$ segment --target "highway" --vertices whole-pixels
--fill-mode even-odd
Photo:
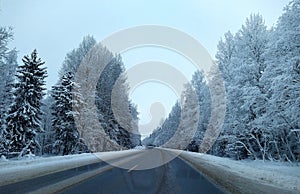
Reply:
[[[118,194],[137,193],[148,193],[146,194],[158,193],[224,193],[220,188],[211,182],[195,169],[184,161],[179,157],[175,157],[174,153],[158,148],[142,150],[134,155],[130,155],[110,161],[100,161],[96,163],[43,176],[7,185],[0,187],[0,193],[76,193],[114,193]]]

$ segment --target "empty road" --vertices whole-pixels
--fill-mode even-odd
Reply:
[[[142,150],[136,154],[123,157],[108,162],[100,161],[97,163],[56,173],[0,187],[0,193],[54,193],[106,193],[124,194],[131,193],[173,193],[225,193],[207,179],[200,173],[180,158],[169,151],[157,148]]]

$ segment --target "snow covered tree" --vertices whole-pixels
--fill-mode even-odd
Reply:
[[[234,82],[237,75],[237,71],[236,70],[239,64],[237,61],[237,49],[236,38],[229,30],[224,36],[224,38],[219,41],[217,48],[218,48],[216,56],[217,61],[216,61],[225,83],[226,95],[226,112],[225,119],[223,125],[223,129],[220,135],[212,148],[211,147],[210,154],[225,157],[223,156],[234,158],[236,158],[237,153],[235,144],[237,140],[236,136],[240,128],[241,123],[238,119],[235,113],[239,108],[235,105],[236,101],[241,95],[241,91],[239,90]]]
[[[131,123],[130,133],[130,137],[131,147],[135,147],[141,145],[141,136],[138,130],[138,126],[139,118],[138,116],[139,114],[137,110],[137,105],[133,104],[135,103],[130,102],[129,105],[129,111],[131,115],[130,121]]]
[[[80,137],[75,122],[76,117],[78,117],[78,113],[76,110],[81,107],[82,102],[82,98],[80,92],[80,86],[73,81],[73,76],[71,72],[67,72],[61,79],[58,84],[52,87],[52,96],[54,103],[52,107],[53,111],[52,113],[53,115],[52,127],[55,132],[55,141],[53,147],[54,153],[61,155],[65,155],[78,153],[87,152],[88,150],[82,139]]]
[[[222,74],[226,86],[229,86],[230,81],[234,78],[235,74],[234,70],[235,66],[235,63],[233,63],[235,57],[237,53],[236,43],[235,36],[229,31],[224,34],[224,39],[220,40],[217,46],[218,49],[216,54],[216,58],[218,66]]]
[[[10,106],[13,102],[13,93],[12,95],[13,86],[15,79],[16,70],[17,66],[17,53],[15,50],[11,50],[11,51],[7,53],[7,55],[4,66],[2,66],[1,71],[1,75],[2,75],[0,79],[1,80],[1,84],[0,99],[1,99],[0,104],[0,155],[1,155],[1,153],[6,152],[4,144],[5,144],[5,139],[3,136],[5,125],[5,119],[7,116],[9,109]]]
[[[299,13],[300,5],[299,0],[294,0],[285,8],[285,12],[279,19],[277,26],[269,32],[264,24],[261,16],[257,15],[252,15],[246,21],[246,23],[238,33],[234,36],[230,33],[225,33],[225,41],[221,40],[218,46],[217,62],[225,80],[227,96],[227,113],[223,127],[223,131],[211,151],[212,154],[240,159],[246,158],[295,161],[299,160],[300,147],[299,144],[299,92],[299,46],[296,45],[299,41],[299,25],[300,17]]]
[[[200,108],[199,115],[199,120],[197,130],[193,139],[194,143],[199,145],[204,136],[204,134],[207,128],[210,119],[211,111],[211,102],[210,93],[207,82],[205,79],[203,72],[197,71],[193,74],[193,76],[191,82],[192,85],[195,90],[196,93],[198,98],[198,103]]]
[[[188,149],[192,147],[198,150],[200,142],[201,142],[209,122],[210,116],[210,95],[208,86],[206,81],[202,72],[198,71],[194,73],[190,86],[189,84],[186,85],[186,89],[182,95],[183,103],[183,109],[181,109],[179,102],[176,102],[167,118],[164,121],[162,125],[155,130],[153,132],[151,135],[143,140],[143,144],[153,144],[159,146],[163,145],[167,147],[170,146],[173,148]],[[182,134],[186,134],[186,139]],[[195,115],[196,111],[199,115]],[[172,137],[174,138],[169,142]]]
[[[265,158],[267,137],[269,133],[265,131],[263,127],[259,122],[266,108],[266,98],[264,86],[261,82],[261,78],[266,66],[265,58],[268,42],[269,33],[267,30],[261,15],[257,14],[253,14],[246,19],[246,23],[238,33],[234,36],[229,32],[225,34],[225,41],[221,40],[218,46],[218,52],[216,56],[218,65],[221,71],[225,81],[227,96],[227,112],[223,127],[223,131],[214,148],[214,153],[219,152],[219,155],[231,156],[230,157],[239,155],[238,158],[245,158],[250,155],[254,158]]]
[[[181,150],[185,149],[192,140],[197,130],[199,119],[199,107],[198,98],[191,84],[185,84],[185,89],[182,95],[181,102],[182,106],[181,117],[178,127],[175,132],[171,139],[164,144],[163,146],[169,148],[177,149],[181,149]]]
[[[153,144],[157,146],[159,146],[163,145],[170,140],[175,133],[178,128],[181,118],[181,110],[180,103],[177,101],[173,107],[167,118],[163,121],[162,125],[153,131],[150,135],[150,136],[145,138],[142,143],[143,143],[143,145]]]
[[[52,154],[52,146],[55,141],[55,134],[53,129],[52,128],[52,121],[53,119],[52,110],[51,106],[54,104],[54,100],[53,99],[50,92],[48,92],[46,96],[42,101],[42,104],[41,109],[43,113],[42,117],[41,118],[41,126],[43,130],[43,132],[38,134],[38,140],[41,147],[39,151],[40,156],[41,155]]]
[[[239,99],[235,104],[240,110],[236,114],[237,118],[243,123],[239,131],[239,142],[246,145],[245,149],[252,150],[253,158],[258,158],[265,159],[266,154],[265,149],[266,149],[265,144],[267,140],[268,132],[264,130],[262,125],[257,124],[259,119],[265,111],[266,99],[264,91],[264,85],[261,84],[261,77],[265,69],[265,57],[268,41],[268,32],[261,15],[255,14],[250,16],[246,21],[246,24],[242,26],[242,29],[237,33],[236,38],[237,50],[239,51],[236,55],[239,65],[236,70],[240,73],[236,75],[236,82],[234,83],[241,92]]]
[[[79,111],[80,113],[78,119],[76,122],[80,135],[85,141],[89,148],[93,152],[98,152],[105,151],[118,150],[123,149],[115,141],[111,139],[105,131],[106,126],[103,126],[106,124],[104,118],[105,115],[100,111],[95,103],[99,100],[99,96],[96,91],[96,86],[100,75],[104,68],[113,58],[113,54],[101,44],[96,44],[83,60],[82,65],[78,68],[75,80],[81,87],[81,92],[83,99],[83,107]]]
[[[41,101],[43,97],[45,88],[45,80],[44,80],[47,76],[46,68],[41,66],[45,64],[41,59],[37,57],[37,52],[35,49],[30,56],[25,56],[22,60],[24,64],[18,67],[17,73],[18,72],[17,76],[18,82],[14,86],[14,101],[10,108],[8,115],[6,119],[6,126],[4,134],[5,138],[7,141],[7,145],[8,152],[13,155],[17,155],[21,157],[26,154],[35,153],[36,148],[39,146],[36,137],[37,133],[42,131],[40,124],[41,116],[42,113],[40,109],[41,105]]]
[[[0,107],[0,137],[2,137],[5,120],[6,115],[8,110],[8,108],[12,102],[12,94],[11,94],[16,71],[17,64],[16,60],[17,56],[17,51],[16,53],[15,49],[11,50],[7,47],[8,42],[13,38],[13,36],[11,28],[6,28],[0,27],[0,81],[0,100],[1,98]]]
[[[93,36],[89,36],[89,35],[84,37],[78,48],[72,50],[71,52],[67,53],[67,54],[62,65],[62,67],[59,72],[60,77],[62,77],[65,73],[70,72],[71,72],[74,76],[77,71],[77,70],[83,59],[93,46],[95,46],[96,42],[96,41]]]
[[[262,78],[263,84],[269,86],[265,88],[268,100],[268,106],[262,119],[267,130],[272,132],[272,141],[270,141],[269,149],[270,151],[269,158],[279,160],[300,161],[300,123],[299,121],[300,115],[300,49],[299,45],[300,39],[300,28],[299,24],[300,18],[300,0],[293,0],[285,7],[283,15],[279,19],[277,25],[272,31],[267,54],[267,66]]]
[[[289,161],[291,162],[300,161],[300,86],[300,51],[299,47],[300,37],[299,23],[300,19],[300,0],[292,0],[284,10],[283,14],[279,19],[277,25],[270,32],[266,27],[262,18],[259,14],[252,14],[246,21],[245,25],[234,35],[230,32],[226,33],[224,38],[218,43],[218,51],[216,55],[217,64],[225,82],[226,90],[226,113],[222,131],[209,153],[215,155],[237,159],[243,159],[248,158],[255,159]],[[214,84],[214,79],[219,78],[216,76],[217,71],[211,71],[209,77],[211,77],[208,82],[210,91],[220,88],[218,84]],[[211,99],[212,108],[211,112],[217,111],[219,107],[223,106],[222,99],[217,96]],[[162,128],[161,126],[151,134],[144,142],[153,142],[159,139]],[[197,89],[201,84],[201,79],[197,79],[193,84],[197,94],[199,96]],[[187,148],[191,150],[195,149],[196,141],[191,143]],[[201,104],[200,107],[200,122],[198,126],[201,125]],[[208,126],[206,130],[216,125],[213,124]],[[199,151],[203,150],[200,144]],[[205,136],[201,142],[206,141]],[[208,137],[214,137],[214,135],[208,135]]]
[[[132,135],[137,138],[139,137],[138,132],[136,129],[136,120],[132,116],[130,109],[130,103],[128,97],[128,86],[126,83],[127,78],[124,72],[125,69],[120,55],[116,55],[112,57],[112,58],[104,68],[98,81],[96,88],[96,97],[95,102],[99,112],[102,116],[101,122],[103,127],[108,135],[115,141],[120,145],[127,148],[131,148],[137,146],[131,140]]]
[[[84,104],[80,112],[79,118],[76,122],[81,137],[83,137],[92,151],[118,150],[119,149],[130,148],[140,142],[137,127],[137,120],[132,117],[133,110],[128,99],[128,89],[126,83],[126,75],[122,78],[122,74],[124,71],[123,63],[120,56],[113,54],[100,44],[96,44],[95,38],[88,36],[83,38],[83,40],[79,47],[67,54],[60,73],[61,76],[66,72],[70,72],[74,75],[76,75],[75,80],[81,86]],[[112,92],[115,87],[116,89],[118,106],[122,106],[127,111],[126,115],[121,116],[121,120],[126,120],[125,126],[122,126],[116,118],[112,109]],[[123,81],[120,85],[116,86],[116,82],[119,78]],[[95,88],[93,83],[97,83]]]

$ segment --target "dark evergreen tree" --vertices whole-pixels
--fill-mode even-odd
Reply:
[[[47,155],[52,154],[52,150],[53,142],[55,141],[54,136],[55,134],[53,129],[52,128],[52,119],[53,121],[52,109],[51,107],[54,102],[53,97],[52,99],[51,94],[52,93],[48,92],[44,99],[43,98],[42,103],[43,103],[41,109],[43,113],[41,120],[41,126],[43,130],[43,133],[40,133],[38,136],[38,140],[41,147],[39,154],[42,155]]]
[[[37,133],[41,132],[42,130],[40,126],[40,118],[42,113],[40,109],[41,105],[41,101],[43,97],[45,88],[45,79],[47,76],[46,68],[41,66],[45,64],[41,59],[37,57],[37,52],[35,49],[30,56],[25,56],[22,60],[24,64],[18,67],[17,74],[18,83],[14,84],[14,101],[9,110],[8,115],[6,119],[6,128],[4,132],[5,139],[7,140],[7,145],[8,151],[12,154],[9,156],[16,156],[14,155],[22,156],[26,154],[34,153],[38,145],[36,138]]]
[[[135,147],[135,144],[131,142],[131,136],[132,138],[130,131],[133,129],[124,129],[125,126],[121,126],[115,117],[114,113],[112,109],[112,91],[114,87],[118,87],[119,93],[118,99],[113,99],[116,100],[122,101],[125,103],[129,101],[126,88],[126,78],[123,79],[123,83],[116,83],[119,77],[121,76],[125,69],[120,55],[116,55],[118,56],[113,57],[109,64],[106,65],[98,81],[96,89],[96,96],[95,103],[98,109],[99,113],[100,122],[105,130],[105,132],[109,135],[110,139],[114,140],[120,145],[127,148]]]
[[[186,150],[189,151],[194,152],[198,152],[199,148],[199,147],[195,140],[192,140],[190,144],[187,146]]]
[[[52,96],[54,103],[52,107],[53,113],[53,117],[52,126],[55,133],[55,141],[53,145],[53,150],[55,154],[64,155],[87,152],[88,150],[84,143],[80,138],[79,133],[76,127],[75,120],[79,113],[77,111],[80,106],[82,102],[79,85],[73,81],[73,76],[71,72],[67,72],[61,79],[57,85],[53,86],[52,91]]]

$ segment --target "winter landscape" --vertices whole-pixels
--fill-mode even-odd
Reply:
[[[47,40],[48,34],[59,33],[54,28],[40,29],[54,21],[54,15],[45,18],[40,26],[36,21],[16,22],[21,17],[12,17],[12,9],[28,18],[44,17],[39,7],[59,7],[60,1],[40,3],[24,3],[0,1],[0,189],[0,193],[202,193],[300,193],[300,0],[291,0],[278,7],[279,13],[271,24],[266,24],[263,14],[251,9],[238,28],[226,26],[222,37],[213,37],[218,41],[214,46],[213,42],[202,43],[216,50],[203,51],[197,50],[198,41],[191,35],[201,32],[202,28],[186,33],[178,26],[163,22],[153,25],[147,20],[107,30],[105,21],[100,28],[96,25],[80,31],[76,41],[65,45],[63,39],[69,39],[66,34],[59,40]],[[183,88],[175,99],[168,92],[165,99],[157,100],[154,96],[163,93],[161,88],[142,90],[141,94],[137,96],[138,87],[149,82],[162,83],[178,79],[172,71],[148,66],[144,71],[131,68],[136,58],[144,60],[137,55],[127,54],[132,48],[139,49],[145,45],[172,50],[193,62],[197,62],[195,55],[205,58],[207,52],[211,54],[209,69],[177,67],[174,59],[174,69],[182,71],[187,83],[176,83],[174,88]],[[169,111],[150,111],[152,119],[160,121],[152,125],[144,125],[145,103],[153,99],[162,104],[166,102],[170,104]],[[78,17],[78,24],[87,25],[89,21],[80,21],[89,10],[81,10],[80,3],[75,3],[69,17]],[[38,40],[28,39],[22,43],[23,31],[47,33]],[[114,14],[116,2],[99,1],[90,3],[104,6]],[[107,34],[100,39],[92,34],[94,27]],[[150,4],[142,1],[133,3],[142,7]],[[61,58],[53,56],[63,48],[68,52],[60,53]],[[162,50],[160,58],[173,56]],[[155,52],[145,50],[144,56],[153,56]],[[175,7],[181,5],[181,1],[171,4]],[[192,12],[192,6],[186,6],[187,12]],[[24,22],[33,23],[26,28]],[[61,6],[73,6],[65,2]],[[148,77],[152,73],[161,76]],[[115,18],[107,19],[113,24]],[[185,69],[191,73],[186,77]],[[207,6],[213,4],[201,2]],[[124,17],[124,22],[131,19]],[[56,46],[48,48],[52,43]]]

